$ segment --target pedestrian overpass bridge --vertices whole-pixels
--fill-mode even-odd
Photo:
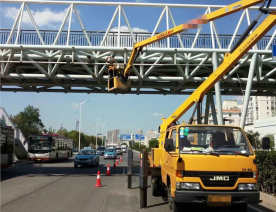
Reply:
[[[105,61],[106,57],[113,56],[118,63],[126,63],[129,57],[134,43],[150,37],[161,31],[158,29],[165,20],[165,30],[179,24],[175,22],[174,8],[180,9],[183,14],[196,9],[204,11],[205,14],[224,6],[221,5],[211,5],[131,3],[66,1],[36,1],[2,0],[3,7],[8,6],[12,3],[17,3],[18,9],[13,26],[7,29],[0,29],[1,90],[2,91],[25,92],[101,93],[107,93],[107,71],[108,65]],[[215,20],[192,32],[187,32],[156,42],[144,49],[144,53],[136,60],[130,77],[132,86],[130,94],[161,94],[165,95],[176,94],[188,95],[192,93],[213,71],[223,60],[224,56],[236,42],[240,36],[239,32],[245,29],[242,23],[250,24],[258,10],[258,7],[252,7],[231,17],[231,23],[235,23],[232,34],[224,34],[216,24]],[[218,83],[216,95],[243,95],[244,90],[250,90],[250,95],[269,96],[276,95],[276,61],[272,60],[271,46],[276,43],[276,26],[240,60]],[[58,30],[47,30],[39,29],[36,18],[29,8],[36,4],[42,4],[46,7],[57,4],[66,7],[65,16]],[[114,13],[105,30],[100,32],[92,31],[93,27],[85,29],[79,10],[82,5],[91,8],[91,13],[99,6],[114,6]],[[161,13],[152,13],[152,16],[156,16],[157,23],[151,32],[136,32],[129,17],[125,11],[130,7],[137,7],[137,15],[142,6],[151,9],[160,9]],[[23,29],[22,14],[29,16],[32,29]],[[72,15],[76,16],[74,23],[81,27],[83,31],[73,31]],[[127,30],[123,30],[123,20],[126,25]],[[199,14],[195,14],[191,19],[196,18]]]

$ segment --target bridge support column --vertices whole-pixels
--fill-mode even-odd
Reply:
[[[243,128],[244,128],[246,117],[248,109],[248,105],[251,92],[252,87],[252,83],[256,66],[258,57],[257,53],[254,53],[252,57],[252,58],[249,70],[248,78],[247,82],[245,95],[244,97],[242,111],[240,123],[240,127]]]
[[[130,189],[132,184],[132,168],[133,154],[132,150],[128,150],[128,155],[127,170],[127,188]]]
[[[215,85],[215,91],[217,107],[218,119],[218,123],[219,125],[223,125],[224,124],[223,121],[222,103],[221,99],[220,82],[219,80]],[[219,64],[218,56],[216,52],[214,52],[212,56],[213,70],[214,71],[218,68]]]
[[[148,174],[147,170],[148,164],[148,152],[145,150],[144,149],[142,153],[140,153],[140,170],[139,179],[140,197],[140,208],[146,208],[147,206],[147,196],[148,178]]]
[[[214,101],[213,95],[211,91],[206,95],[209,95],[210,97],[209,96],[210,100],[211,108],[213,120],[215,125],[219,124],[218,123],[217,117],[216,113],[217,115],[216,111]]]

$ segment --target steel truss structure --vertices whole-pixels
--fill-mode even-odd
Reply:
[[[107,64],[104,60],[109,56],[113,56],[117,62],[124,63],[128,60],[133,44],[156,34],[161,21],[165,17],[167,30],[176,24],[170,8],[181,8],[185,14],[192,8],[198,8],[205,9],[205,13],[209,13],[213,10],[223,7],[222,5],[161,4],[141,3],[122,3],[67,1],[36,1],[2,0],[1,3],[21,3],[20,8],[11,29],[0,29],[1,91],[26,92],[53,92],[76,93],[107,93]],[[239,38],[238,31],[244,18],[250,24],[250,11],[258,10],[258,7],[252,7],[242,12],[232,35],[220,34],[214,21],[209,23],[210,34],[202,34],[201,29],[197,30],[196,34],[181,34],[150,45],[144,53],[136,60],[130,77],[132,86],[131,94],[159,94],[168,95],[172,94],[183,95],[191,94],[213,71],[223,59],[226,54]],[[271,96],[276,95],[276,61],[272,60],[271,44],[276,44],[276,28],[271,35],[265,37],[240,60],[236,65],[215,87],[212,92],[220,99],[220,95],[243,95],[245,89],[248,95]],[[29,9],[29,4],[52,4],[67,5],[68,9],[58,31],[38,30],[37,22]],[[95,6],[116,6],[113,16],[104,34],[86,30],[77,8],[80,4],[91,7],[91,11],[96,10]],[[152,33],[135,33],[124,10],[125,7],[143,7],[151,8],[158,7],[164,8]],[[22,17],[25,10],[28,14],[35,30],[21,30]],[[81,32],[71,31],[72,17],[73,12],[82,28]],[[121,31],[122,19],[124,19],[129,31],[125,32]],[[117,31],[112,30],[116,17],[118,20]],[[65,23],[68,23],[68,29],[64,30]]]

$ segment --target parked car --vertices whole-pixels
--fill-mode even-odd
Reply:
[[[104,155],[104,153],[106,149],[105,147],[99,147],[98,146],[97,151],[99,155],[100,156]]]
[[[74,167],[77,168],[78,166],[79,165],[84,166],[82,165],[98,166],[99,164],[99,156],[95,149],[82,149],[76,156],[74,162]]]
[[[74,148],[76,149],[73,149],[73,155],[79,154],[77,153],[79,152],[78,149]]]
[[[122,149],[117,147],[118,148],[115,148],[117,155],[120,155],[118,154],[122,155],[123,153],[122,154]]]
[[[115,159],[117,158],[117,154],[115,148],[110,148],[106,149],[106,150],[104,154],[104,159],[110,159],[108,158]]]

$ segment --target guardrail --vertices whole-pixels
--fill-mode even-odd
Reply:
[[[42,45],[38,35],[35,30],[19,30],[19,38],[17,44],[30,45]],[[82,31],[71,31],[69,45],[76,46],[89,46],[86,37]],[[179,41],[177,36],[173,36],[169,38],[170,40],[170,46],[167,46],[167,40],[165,39],[154,43],[148,46],[148,48],[181,48]],[[200,34],[198,37],[194,48],[212,48],[212,36],[209,34]],[[87,31],[89,39],[93,46],[100,46],[106,32],[101,32]],[[58,31],[50,30],[40,30],[40,33],[46,45],[52,45],[57,35]],[[120,34],[121,39],[119,47],[132,47],[134,44],[131,34],[122,32]],[[117,43],[117,39],[118,35],[116,32],[110,32],[102,46],[109,47],[118,47]],[[185,48],[191,48],[196,36],[193,34],[180,34],[180,38]],[[222,34],[218,36],[222,49],[227,49],[232,39],[232,35]],[[6,44],[8,38],[10,34],[11,29],[0,29],[0,44]],[[269,36],[264,36],[257,44],[259,50],[264,50],[266,47],[271,37]],[[134,33],[135,38],[137,42],[144,40],[151,37],[151,33]],[[66,45],[67,35],[67,31],[63,31],[60,36],[56,45]],[[15,31],[9,44],[15,44],[16,37],[18,32]],[[232,46],[237,42],[241,35],[237,35],[234,41]],[[219,48],[217,40],[214,35],[215,47]],[[276,38],[274,38],[272,44],[276,44]]]

